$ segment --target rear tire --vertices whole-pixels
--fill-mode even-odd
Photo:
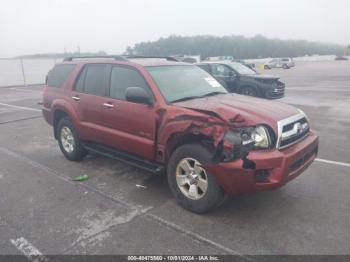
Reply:
[[[267,70],[271,69],[268,65],[264,65],[264,69]]]
[[[74,161],[79,161],[83,159],[88,153],[88,152],[84,147],[80,139],[79,138],[74,126],[72,122],[68,117],[63,117],[59,122],[57,126],[58,142],[60,148],[65,157],[69,160]]]
[[[207,148],[199,144],[188,144],[179,147],[174,151],[169,160],[167,171],[168,184],[177,202],[184,208],[195,213],[205,213],[221,204],[225,198],[225,194],[221,187],[217,183],[215,179],[211,174],[200,166],[203,165],[212,163],[213,155]]]

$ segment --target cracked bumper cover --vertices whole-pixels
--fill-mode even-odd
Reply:
[[[216,179],[219,184],[227,194],[232,194],[247,193],[259,191],[275,189],[285,184],[299,175],[310,165],[317,156],[318,146],[318,137],[312,130],[302,141],[282,150],[275,149],[266,151],[251,151],[248,156],[249,160],[254,161],[256,165],[256,169],[246,169],[242,167],[243,163],[242,159],[230,162],[224,162],[214,165],[205,167]],[[255,173],[258,170],[268,170],[269,174],[268,179],[264,182],[256,182]]]

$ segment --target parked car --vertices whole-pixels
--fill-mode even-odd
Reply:
[[[215,62],[237,62],[242,64],[254,70],[255,66],[255,64],[251,62],[248,62],[244,60],[240,59],[236,59],[232,56],[218,56],[214,57],[208,57],[203,61],[206,62],[210,62],[208,61]]]
[[[231,62],[236,62],[240,63],[249,68],[253,70],[255,70],[255,64],[250,62],[248,62],[244,60],[234,60]]]
[[[295,64],[292,58],[275,58],[271,60],[270,60],[264,64],[264,69],[280,68],[287,69],[288,69],[295,66]]]
[[[335,57],[336,62],[337,61],[341,61],[348,60],[348,57],[344,56],[341,56],[339,55]]]
[[[285,84],[279,80],[279,77],[259,74],[252,69],[240,63],[236,62],[229,62],[223,61],[221,62],[203,62],[195,64],[209,73],[216,79],[230,92],[253,96],[257,97],[261,97],[265,98],[272,99],[280,98],[284,96]]]
[[[237,194],[278,188],[302,173],[315,159],[318,149],[318,137],[310,128],[308,119],[302,111],[290,105],[229,93],[209,74],[195,65],[179,62],[172,58],[151,58],[114,56],[102,58],[67,58],[64,62],[57,65],[49,72],[43,95],[43,115],[46,121],[53,126],[53,133],[63,154],[68,160],[77,161],[81,160],[91,151],[125,162],[154,173],[166,173],[170,189],[179,204],[190,211],[200,213],[206,212],[221,203],[227,194]]]

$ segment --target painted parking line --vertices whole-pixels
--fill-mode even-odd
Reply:
[[[33,245],[27,240],[23,237],[20,237],[20,238],[13,240],[15,239],[10,239],[10,241],[17,249],[19,251],[29,259],[30,261],[35,262],[45,262],[49,260]]]
[[[11,90],[22,91],[37,92],[43,93],[42,92],[44,91],[40,90],[31,89],[17,88],[10,88]]]
[[[315,161],[321,162],[329,164],[338,165],[343,166],[350,167],[350,164],[348,163],[341,162],[329,160],[317,158],[316,157]]]
[[[0,105],[14,108],[25,110],[30,111],[41,112],[41,110],[39,109],[28,107],[18,106],[4,103],[0,103]]]

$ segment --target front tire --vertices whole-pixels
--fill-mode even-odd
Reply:
[[[240,93],[243,95],[251,96],[255,97],[259,97],[259,96],[255,88],[248,86],[244,87],[242,87]]]
[[[207,148],[199,144],[188,144],[179,147],[174,151],[169,160],[167,172],[168,183],[172,193],[179,204],[184,208],[195,213],[204,213],[209,211],[222,203],[225,197],[224,191],[222,189],[217,183],[214,177],[201,166],[203,165],[212,163],[213,155]]]
[[[57,126],[58,142],[60,148],[65,157],[69,160],[74,161],[79,161],[81,160],[86,156],[88,152],[84,147],[80,139],[79,138],[74,126],[72,122],[68,117],[63,117],[59,122]]]
[[[268,65],[264,65],[264,69],[267,70],[271,69]]]
[[[284,69],[289,69],[290,68],[287,64],[283,64],[282,67]]]

